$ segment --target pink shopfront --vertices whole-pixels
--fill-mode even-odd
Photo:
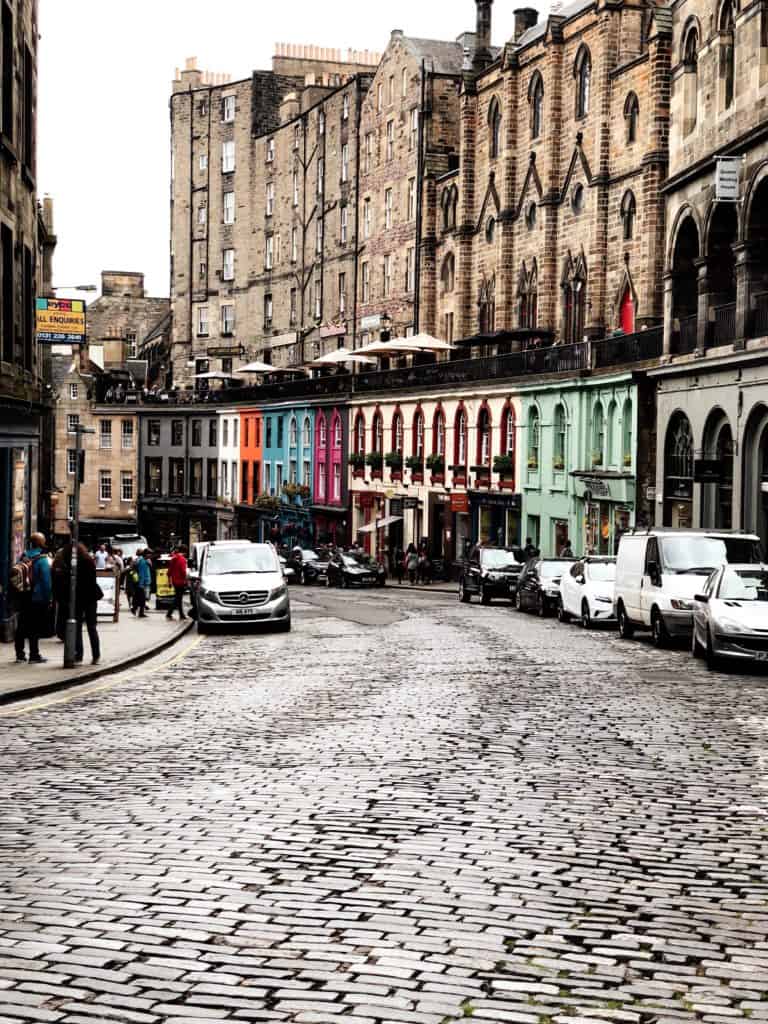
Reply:
[[[312,514],[315,527],[315,542],[319,544],[326,543],[345,544],[348,540],[348,516],[346,460],[345,455],[347,446],[346,431],[346,417],[343,409],[334,406],[316,408]]]

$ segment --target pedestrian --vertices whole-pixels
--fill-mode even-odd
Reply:
[[[408,573],[410,584],[415,586],[417,579],[417,575],[419,563],[419,558],[417,550],[414,544],[410,543],[406,552],[405,561],[405,567]]]
[[[429,582],[430,572],[430,565],[427,539],[423,539],[419,544],[418,553],[418,578],[419,582],[425,585]]]
[[[146,617],[146,608],[150,595],[152,578],[150,564],[148,557],[150,553],[148,549],[137,551],[137,556],[132,567],[133,575],[133,602],[131,610],[134,615],[138,613],[138,617]]]
[[[570,540],[566,538],[565,542],[560,554],[560,557],[565,558],[574,558],[574,554]]]
[[[538,554],[538,550],[533,543],[532,538],[528,537],[525,545],[524,552],[526,560],[529,560],[536,557]]]
[[[173,618],[173,612],[178,609],[180,622],[186,619],[183,609],[183,596],[187,587],[188,579],[187,549],[182,545],[175,549],[170,560],[168,571],[169,581],[174,589],[174,601],[172,606],[165,617],[170,620]]]
[[[102,570],[107,568],[108,560],[108,553],[104,544],[100,544],[94,555],[95,565],[95,569]]]
[[[49,618],[52,595],[52,584],[50,564],[43,552],[46,542],[44,534],[36,533],[31,535],[28,547],[19,561],[11,570],[9,582],[17,616],[15,639],[16,661],[20,663],[27,660],[25,645],[29,642],[29,663],[44,663],[48,660],[40,654],[39,639],[46,631]]]
[[[87,628],[93,665],[99,664],[101,655],[100,642],[97,626],[97,609],[103,593],[97,579],[96,559],[89,554],[84,544],[80,543],[77,548],[77,566],[75,612],[76,629],[75,640],[75,663],[80,664],[84,660],[83,625]],[[64,608],[65,618],[70,618],[70,612],[72,545],[70,541],[59,553],[60,561],[57,565],[57,591],[58,599]]]
[[[395,548],[393,557],[394,561],[394,574],[396,577],[399,585],[402,585],[404,574],[404,553],[399,543]]]

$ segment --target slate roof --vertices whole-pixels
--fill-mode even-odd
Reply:
[[[575,0],[572,3],[565,5],[558,10],[550,12],[550,15],[566,21],[594,5],[594,0]],[[517,42],[517,46],[522,47],[530,44],[543,37],[547,29],[548,20],[546,16],[534,26],[521,35]]]
[[[437,74],[460,74],[463,68],[464,58],[464,51],[461,43],[454,41],[443,41],[404,36],[403,41],[410,53],[419,60],[429,61]],[[500,54],[502,48],[496,47],[491,48],[494,59]]]

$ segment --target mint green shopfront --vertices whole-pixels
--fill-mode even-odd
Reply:
[[[522,451],[522,513],[523,539],[530,537],[545,557],[558,557],[569,540],[575,555],[615,554],[621,534],[636,524],[636,440],[638,432],[638,390],[630,372],[603,377],[553,381],[521,389],[522,417],[518,442]]]

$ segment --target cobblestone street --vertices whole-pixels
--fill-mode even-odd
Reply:
[[[0,1024],[28,1022],[163,1024],[208,1021],[284,1021],[299,1024],[436,1024],[466,1018],[492,1022],[619,1022],[768,1020],[768,789],[768,678],[709,672],[683,651],[657,652],[647,645],[520,615],[505,605],[463,607],[453,598],[394,592],[358,594],[294,589],[294,632],[288,636],[210,636],[173,664],[138,668],[95,695],[0,711],[3,815],[0,824]]]

